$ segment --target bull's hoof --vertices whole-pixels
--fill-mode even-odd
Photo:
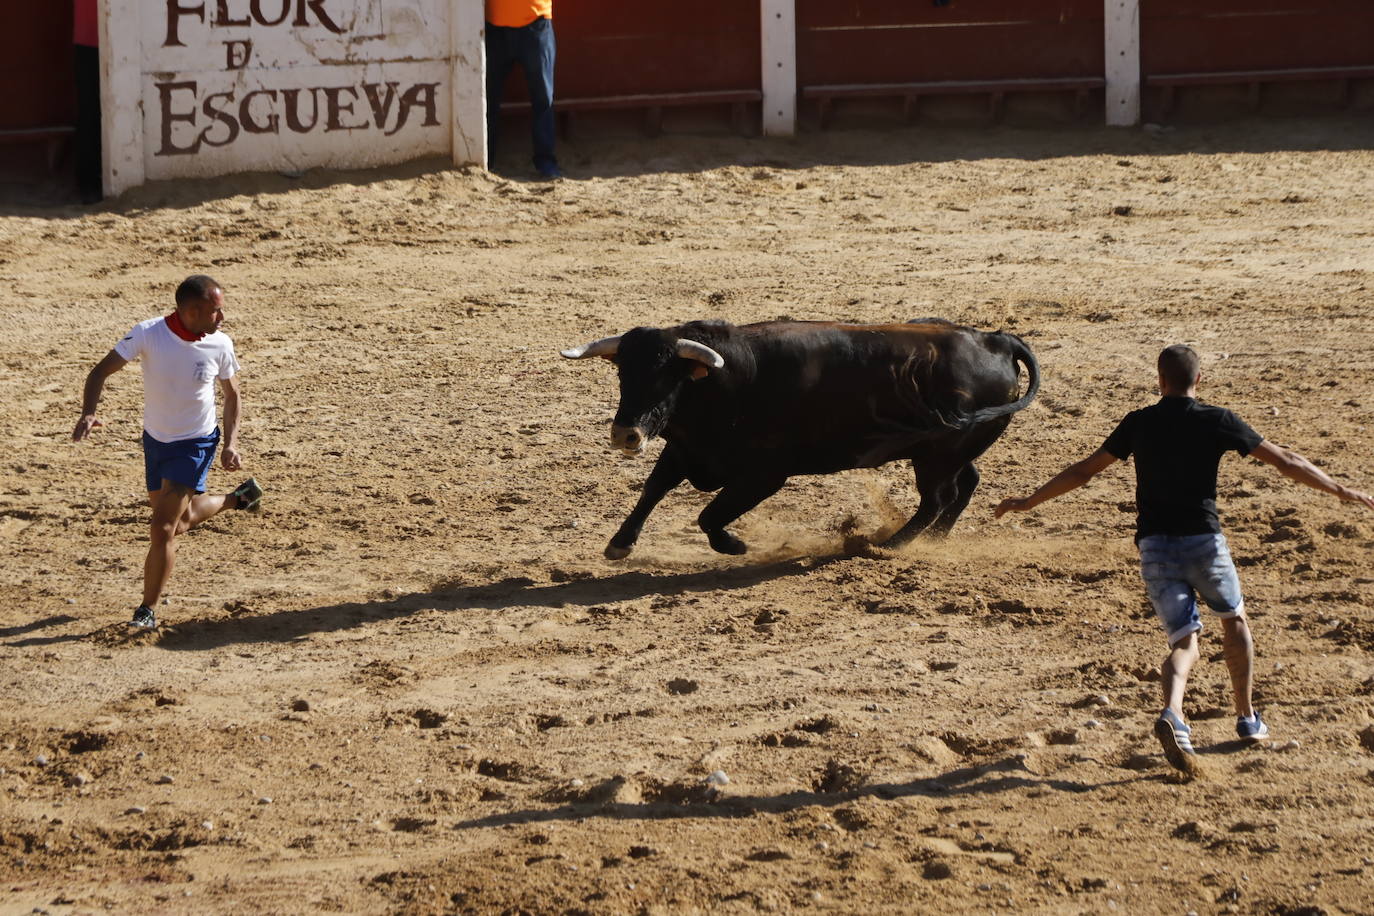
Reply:
[[[900,531],[885,540],[877,543],[876,546],[888,550],[899,550],[911,544],[916,539],[917,535],[913,533],[904,533]]]
[[[725,530],[707,532],[710,545],[717,552],[729,555],[744,555],[748,549],[746,543]]]
[[[619,547],[612,543],[607,545],[604,551],[604,556],[610,560],[618,560],[623,559],[631,553],[633,547]]]

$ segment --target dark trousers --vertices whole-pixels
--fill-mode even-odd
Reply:
[[[542,17],[523,27],[515,28],[486,25],[488,159],[493,157],[499,132],[500,109],[506,80],[515,65],[520,65],[529,89],[532,119],[533,164],[540,172],[557,167],[554,151],[556,129],[553,109],[554,87],[555,41],[552,21]]]
[[[82,202],[91,203],[102,200],[101,115],[99,51],[96,47],[74,45],[74,61],[77,101],[77,115],[74,142],[76,180]]]

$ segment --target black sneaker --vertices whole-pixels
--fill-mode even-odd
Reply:
[[[135,628],[152,630],[157,628],[158,624],[153,610],[145,605],[140,605],[134,613],[129,625]]]
[[[242,483],[232,491],[232,495],[237,497],[237,509],[256,512],[260,509],[260,504],[263,493],[263,489],[253,477]]]

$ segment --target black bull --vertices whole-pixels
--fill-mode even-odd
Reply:
[[[697,520],[716,552],[741,555],[748,548],[725,527],[778,491],[790,476],[828,473],[910,459],[921,501],[917,512],[885,543],[899,547],[923,531],[947,534],[969,502],[980,478],[973,463],[1007,428],[1011,415],[1029,405],[1039,388],[1039,367],[1027,344],[1014,335],[984,332],[931,318],[905,324],[860,325],[819,322],[770,322],[747,325],[700,321],[669,328],[640,328],[561,352],[566,359],[607,358],[619,367],[620,401],[612,426],[612,446],[637,455],[648,439],[659,435],[667,442],[634,508],[607,546],[605,556],[616,560],[629,554],[648,515],[667,492],[686,480],[701,491],[719,491]],[[1026,393],[1018,399],[1019,363],[1025,364],[1029,378]]]

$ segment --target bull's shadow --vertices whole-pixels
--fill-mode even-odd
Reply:
[[[799,557],[757,564],[682,573],[660,573],[632,570],[603,577],[574,578],[570,581],[541,584],[527,577],[512,577],[481,584],[442,585],[428,591],[372,601],[342,603],[306,609],[277,611],[269,614],[202,621],[190,620],[164,628],[157,638],[159,647],[180,651],[205,651],[229,645],[289,641],[314,634],[346,630],[433,610],[451,612],[500,610],[509,607],[542,607],[589,606],[653,596],[748,588],[766,581],[804,574],[847,556],[841,553],[828,556]]]

